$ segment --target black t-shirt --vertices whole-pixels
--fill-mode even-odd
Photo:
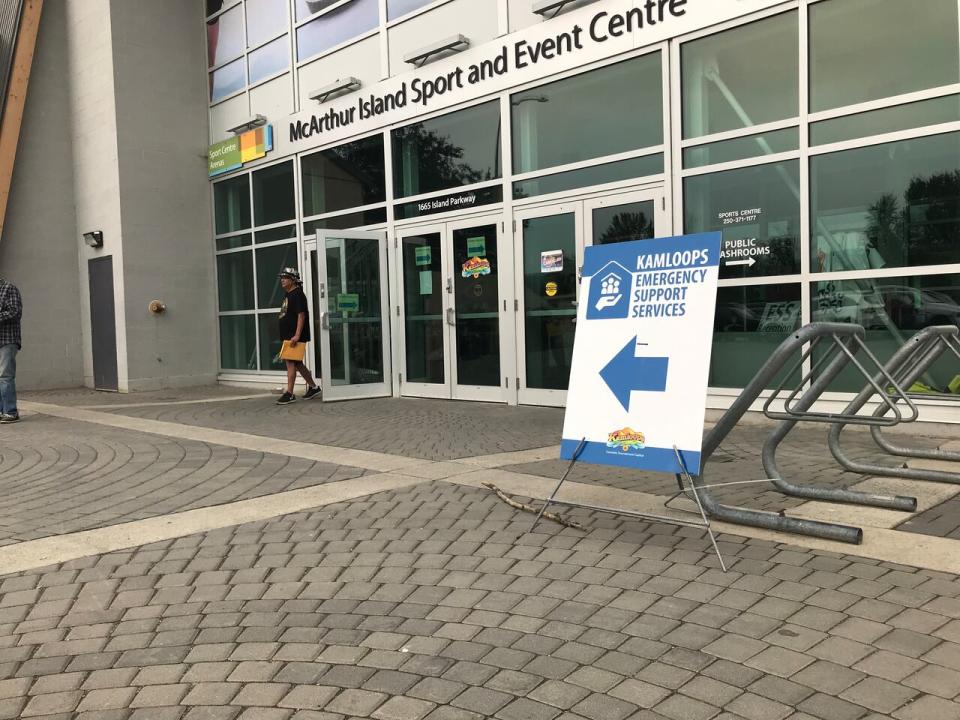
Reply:
[[[305,320],[299,340],[303,342],[310,341],[310,325],[308,305],[306,296],[299,286],[287,293],[284,299],[278,321],[280,336],[283,340],[291,340],[296,333],[298,319],[298,315],[302,312],[306,314]]]

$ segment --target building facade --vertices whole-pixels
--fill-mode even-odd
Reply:
[[[120,142],[118,229],[105,234],[122,243],[123,269],[114,271],[122,389],[218,379],[278,383],[276,318],[282,296],[275,275],[283,266],[301,269],[312,302],[316,339],[311,362],[322,377],[327,399],[381,395],[459,398],[497,402],[563,405],[574,336],[579,273],[585,246],[702,231],[722,231],[724,253],[713,340],[710,405],[723,408],[769,354],[798,325],[818,319],[862,323],[871,346],[882,357],[927,324],[956,324],[960,318],[960,13],[956,0],[209,0],[177,3],[180,47],[161,50],[167,34],[139,40],[161,52],[179,52],[177,71],[206,53],[206,95],[201,103],[193,86],[194,75],[160,101],[120,76],[167,74],[157,63],[124,63],[119,48],[134,34],[128,23],[149,27],[130,7],[157,12],[142,1],[66,0],[68,37],[74,31],[70,13],[96,6],[111,19],[116,133],[153,122],[154,159],[139,165]],[[166,205],[143,239],[162,227],[181,236],[181,244],[155,246],[135,240],[141,209],[124,202],[125,171],[152,183]],[[176,123],[192,152],[198,127],[208,145],[209,187],[198,193],[195,158],[178,160],[170,147],[161,147],[169,123]],[[192,348],[184,371],[147,377],[133,349],[148,358],[168,341]],[[170,266],[189,268],[190,341],[178,341],[180,304],[165,284]],[[65,292],[80,298],[75,321],[87,333],[91,306],[86,263],[104,251],[81,248],[81,275]],[[95,122],[72,115],[74,188],[86,193],[89,167],[78,124]],[[956,363],[937,366],[924,380],[931,388],[946,390],[957,373]],[[93,376],[90,337],[80,334],[75,351],[86,358],[80,374],[89,385]],[[80,199],[72,227],[75,235],[99,223]],[[925,418],[954,419],[947,403],[932,402]],[[144,314],[154,295],[170,308],[164,315]],[[83,73],[71,92],[73,107],[82,107]],[[837,391],[855,391],[855,377],[844,378]],[[187,114],[173,119],[171,97]]]

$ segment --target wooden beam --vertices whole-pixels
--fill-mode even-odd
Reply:
[[[43,0],[25,0],[18,28],[5,103],[3,107],[3,115],[0,121],[0,240],[2,236],[26,99],[43,4]]]

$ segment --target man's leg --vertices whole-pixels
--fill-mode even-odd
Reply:
[[[312,375],[305,363],[301,362],[297,364],[297,369],[309,388],[312,388],[316,386],[316,384]]]
[[[293,394],[297,372],[297,367],[298,363],[286,359],[287,379],[287,386],[286,391],[291,394]]]
[[[16,356],[18,349],[15,344],[6,344],[0,347],[0,415],[18,415],[15,381],[16,371]]]

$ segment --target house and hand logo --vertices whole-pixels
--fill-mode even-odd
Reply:
[[[632,274],[624,267],[615,261],[611,261],[598,271],[591,280],[587,311],[587,319],[624,319],[628,317],[629,305],[629,294],[631,286]]]

